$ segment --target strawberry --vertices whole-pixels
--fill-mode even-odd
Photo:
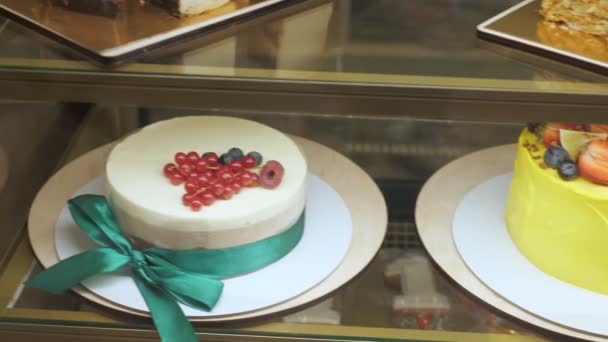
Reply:
[[[608,133],[608,125],[606,124],[590,124],[585,126],[588,132],[597,133]]]
[[[608,140],[602,139],[597,139],[590,142],[587,146],[581,153],[578,159],[578,167],[581,176],[592,182],[605,185],[608,185]]]
[[[552,146],[560,146],[560,129],[573,130],[577,131],[581,130],[580,125],[569,123],[546,123],[540,130],[541,137],[544,145],[548,148]]]

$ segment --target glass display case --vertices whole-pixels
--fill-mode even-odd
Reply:
[[[41,270],[28,240],[27,217],[34,197],[45,181],[66,163],[150,123],[176,116],[213,114],[248,118],[328,146],[351,159],[372,177],[384,195],[388,208],[389,225],[383,246],[369,266],[359,276],[325,298],[293,310],[245,321],[194,324],[202,341],[328,340],[343,341],[488,341],[531,341],[552,340],[561,337],[509,316],[477,299],[445,275],[425,252],[417,236],[414,214],[416,198],[426,180],[443,165],[468,153],[492,146],[514,143],[526,121],[567,120],[581,122],[605,122],[605,109],[608,104],[608,78],[519,51],[483,42],[475,37],[475,25],[518,2],[510,0],[474,1],[468,0],[412,1],[312,0],[295,2],[289,7],[246,20],[162,50],[155,50],[117,67],[96,65],[68,49],[6,19],[0,20],[0,233],[0,341],[139,341],[159,339],[150,320],[101,307],[73,293],[54,295],[23,286],[23,282]],[[425,305],[404,309],[397,304],[401,295],[417,296],[416,288],[434,299]],[[409,272],[394,272],[394,265],[407,261],[412,265]],[[404,290],[403,282],[416,283]]]

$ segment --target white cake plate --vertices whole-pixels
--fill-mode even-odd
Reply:
[[[252,302],[239,307],[237,298],[231,300],[236,306],[226,307],[214,315],[189,312],[191,321],[221,321],[238,320],[270,315],[295,308],[323,298],[342,286],[362,271],[377,253],[383,241],[387,224],[387,210],[383,196],[371,178],[353,162],[329,148],[301,138],[294,138],[307,157],[313,184],[317,178],[315,193],[330,201],[336,213],[321,212],[318,208],[314,211],[328,218],[322,222],[331,225],[334,218],[341,220],[342,228],[337,227],[333,236],[337,252],[333,251],[333,261],[321,266],[322,272],[314,272],[317,279],[309,279],[307,283],[290,293],[281,290],[282,294],[262,301]],[[55,237],[56,225],[67,200],[87,185],[95,187],[95,182],[103,173],[106,158],[112,145],[106,145],[90,152],[70,163],[53,176],[41,190],[34,201],[30,213],[28,224],[28,232],[34,252],[43,266],[48,267],[59,261]],[[104,294],[96,293],[82,285],[73,290],[85,298],[104,306],[137,315],[149,315],[141,306],[114,298],[110,301]],[[301,243],[315,243],[306,239],[307,230],[314,232],[307,224]],[[290,269],[280,261],[267,267],[283,267],[283,271]],[[298,249],[298,245],[287,258]],[[352,236],[347,233],[350,229]]]
[[[433,175],[424,186],[418,198],[416,210],[416,219],[419,235],[426,250],[443,271],[467,291],[499,310],[526,323],[560,334],[595,341],[608,341],[608,297],[570,285],[543,273],[520,254],[508,235],[503,218],[510,177],[515,157],[517,145],[506,145],[478,151],[451,162]]]
[[[265,308],[295,297],[315,286],[332,273],[342,261],[348,249],[352,236],[352,223],[349,211],[341,197],[326,183],[318,177],[309,174],[308,181],[305,226],[303,235],[297,246],[281,259],[259,270],[242,275],[225,279],[222,295],[213,310],[208,312],[179,304],[189,318],[211,317],[238,314]],[[112,302],[144,313],[149,311],[145,302],[129,270],[125,269],[117,272],[96,275],[82,282],[85,287],[95,294]],[[98,247],[78,226],[72,218],[66,205],[62,210],[55,226],[55,245],[59,259],[63,260],[75,255]],[[105,178],[100,176],[75,193],[72,197],[84,194],[106,194]]]

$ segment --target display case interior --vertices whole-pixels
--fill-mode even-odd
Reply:
[[[491,146],[513,143],[524,124],[519,122],[505,123],[438,121],[413,118],[395,119],[381,116],[347,117],[336,115],[275,115],[262,113],[218,112],[209,113],[185,108],[120,108],[92,105],[74,105],[28,104],[32,109],[53,111],[69,109],[80,114],[45,116],[42,121],[37,116],[20,113],[21,107],[16,105],[14,113],[2,113],[4,133],[0,151],[5,150],[10,170],[4,184],[1,211],[20,214],[1,216],[11,219],[2,221],[2,231],[5,236],[16,237],[11,248],[8,240],[3,240],[2,251],[16,256],[5,260],[3,278],[7,279],[21,271],[26,279],[42,269],[32,256],[26,239],[25,220],[33,197],[45,180],[62,165],[100,146],[114,141],[148,124],[177,116],[214,114],[240,117],[261,122],[291,135],[303,137],[327,146],[348,157],[370,174],[381,190],[388,206],[389,224],[382,248],[373,261],[361,275],[330,296],[293,311],[249,321],[218,324],[197,323],[196,328],[209,332],[255,331],[261,334],[286,328],[284,324],[296,324],[296,334],[313,334],[305,328],[321,324],[325,327],[389,328],[387,337],[411,329],[451,332],[476,332],[531,335],[529,331],[516,322],[497,314],[462,290],[438,271],[424,251],[417,237],[414,212],[417,195],[425,181],[441,166],[467,153]],[[107,309],[73,294],[53,295],[20,285],[21,281],[13,279],[11,288],[5,283],[3,296],[11,297],[4,311],[3,321],[40,321],[51,324],[59,324],[57,318],[87,325],[122,327],[150,327],[149,320]],[[17,269],[15,259],[19,259],[26,269]],[[349,334],[344,330],[337,330],[327,334]],[[370,337],[378,333],[370,330]]]

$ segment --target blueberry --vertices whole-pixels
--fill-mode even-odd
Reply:
[[[228,151],[228,154],[232,156],[235,159],[241,159],[244,157],[244,153],[243,152],[240,148],[234,147]]]
[[[527,128],[531,133],[535,133],[537,129],[540,125],[540,123],[536,122],[528,122],[527,124]]]
[[[219,159],[220,163],[224,165],[228,165],[229,163],[235,159],[233,156],[228,153],[225,153],[221,155]]]
[[[558,168],[561,163],[569,159],[568,154],[566,150],[559,146],[553,146],[546,151],[544,155],[544,162],[550,167],[554,168]]]
[[[564,180],[570,180],[575,179],[578,175],[578,168],[575,162],[571,160],[566,160],[559,165],[558,172],[559,176]]]
[[[258,152],[254,151],[250,152],[246,155],[253,157],[254,158],[256,162],[256,166],[258,166],[262,163],[263,159],[262,155]]]

